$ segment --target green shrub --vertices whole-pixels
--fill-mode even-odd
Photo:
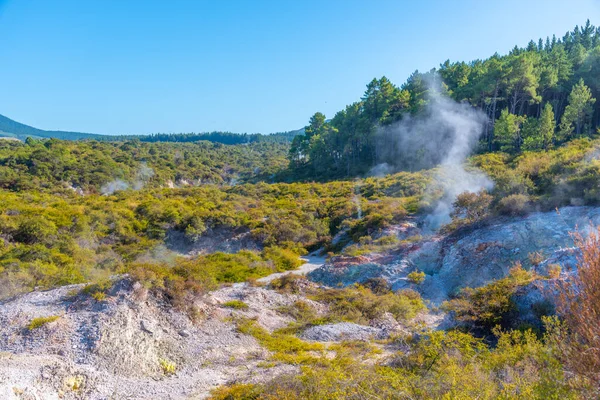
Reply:
[[[224,307],[230,308],[238,310],[246,310],[250,307],[244,302],[239,300],[232,300],[224,303],[223,304]]]
[[[219,387],[212,391],[210,396],[210,400],[257,400],[261,398],[261,388],[254,384],[231,384],[233,385]]]
[[[420,271],[412,271],[407,275],[407,279],[412,283],[416,284],[420,284],[424,282],[426,276],[424,272]]]
[[[280,332],[275,332],[271,334],[257,324],[254,320],[242,319],[237,321],[238,332],[253,336],[263,346],[268,350],[274,353],[273,358],[277,360],[294,364],[300,364],[311,363],[315,361],[315,356],[309,353],[324,350],[323,345],[316,343],[308,343],[303,341],[295,336]]]
[[[27,327],[29,331],[34,331],[32,330],[38,329],[44,326],[49,323],[53,322],[59,319],[60,317],[61,316],[53,315],[55,316],[39,317],[35,318],[31,320]]]
[[[459,194],[453,205],[453,210],[451,214],[454,222],[460,222],[468,224],[477,224],[489,215],[489,209],[493,199],[491,195],[484,191],[476,193],[466,192]]]
[[[286,293],[292,293],[296,294],[302,291],[303,284],[307,283],[308,281],[306,277],[301,275],[295,274],[286,274],[270,282],[270,287],[278,291]]]
[[[271,246],[271,247],[264,249],[262,253],[262,257],[266,260],[270,260],[274,262],[276,272],[281,272],[296,269],[302,265],[303,261],[300,259],[298,254],[291,250],[282,248],[275,246]]]
[[[489,330],[498,324],[506,326],[511,322],[511,314],[515,311],[516,307],[512,297],[515,293],[518,287],[528,284],[534,279],[533,275],[522,268],[520,264],[516,264],[510,271],[509,276],[491,283],[485,286],[476,289],[468,288],[463,289],[457,299],[453,299],[443,304],[443,308],[447,311],[453,312],[457,321],[482,327]]]
[[[556,264],[551,264],[547,266],[548,276],[551,279],[558,279],[560,276],[562,270],[560,265]]]
[[[102,292],[94,292],[92,295],[92,296],[95,300],[99,302],[104,301],[106,297],[106,293]]]
[[[171,375],[175,374],[177,367],[175,363],[165,359],[159,359],[159,363],[162,370],[163,374],[167,375]]]
[[[381,317],[384,313],[389,312],[396,318],[402,320],[409,320],[415,317],[417,313],[427,308],[417,292],[410,290],[405,290],[395,293],[390,292],[379,295],[374,293],[369,289],[363,286],[357,286],[340,289],[327,289],[318,292],[312,297],[317,301],[327,304],[329,308],[328,319],[335,321],[346,321],[367,324],[371,321]]]
[[[335,355],[320,358],[317,362],[305,363],[297,374],[281,375],[270,381],[252,385],[234,385],[217,389],[212,392],[213,399],[284,399],[288,400],[349,399],[377,398],[382,399],[410,398],[427,399],[482,399],[489,400],[501,398],[572,399],[585,398],[584,392],[576,385],[577,381],[565,373],[553,350],[554,335],[549,335],[539,340],[532,331],[495,331],[498,343],[493,347],[487,347],[484,342],[467,333],[454,330],[426,332],[418,341],[404,345],[409,349],[397,353],[383,363],[362,344],[358,347],[342,344],[329,347],[330,352],[335,351]]]
[[[14,235],[14,239],[18,242],[26,244],[45,243],[53,236],[57,234],[57,227],[53,222],[49,221],[43,217],[32,215],[20,223]]]
[[[299,322],[303,322],[307,323],[316,319],[316,314],[314,308],[310,304],[306,302],[301,300],[297,300],[291,305],[278,307],[277,311],[293,318]]]
[[[378,277],[370,278],[361,284],[363,286],[367,288],[372,292],[377,295],[383,295],[387,294],[391,292],[391,286],[389,282],[384,278]]]
[[[529,210],[529,204],[530,200],[528,196],[523,194],[513,194],[508,196],[501,199],[498,204],[497,208],[499,213],[504,215],[515,216],[521,216],[526,214]]]

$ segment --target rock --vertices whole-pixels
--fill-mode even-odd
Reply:
[[[323,342],[349,340],[361,340],[365,341],[374,338],[381,339],[389,336],[384,330],[368,326],[360,325],[353,323],[344,322],[340,323],[314,326],[307,329],[301,334],[301,339]]]
[[[155,331],[155,328],[152,323],[147,320],[141,320],[140,325],[142,330],[152,335]]]
[[[501,217],[480,228],[454,232],[447,236],[433,236],[395,251],[397,257],[393,260],[379,258],[380,263],[365,262],[364,258],[353,260],[346,258],[341,261],[333,260],[308,275],[310,279],[332,287],[347,286],[357,282],[363,282],[372,277],[383,277],[391,283],[393,290],[408,288],[417,289],[425,299],[430,300],[433,305],[438,305],[465,287],[479,287],[506,276],[513,265],[519,261],[525,269],[535,269],[539,274],[547,275],[548,266],[554,264],[560,265],[563,273],[568,274],[575,270],[576,260],[571,233],[585,227],[600,225],[600,207],[564,207],[558,211],[533,213],[524,217]],[[418,286],[412,285],[406,280],[407,273],[418,269],[428,275],[424,283]],[[547,260],[536,266],[532,265],[529,256],[535,252],[539,253]]]
[[[186,337],[186,338],[190,336],[190,333],[186,330],[182,330],[178,332],[180,336],[185,337]]]

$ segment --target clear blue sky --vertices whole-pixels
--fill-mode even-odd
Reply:
[[[270,132],[290,130],[304,126],[313,112],[320,111],[331,117],[346,105],[359,99],[372,77],[388,76],[395,84],[401,84],[414,69],[427,70],[448,59],[467,61],[509,51],[515,44],[526,45],[528,41],[556,33],[558,37],[589,18],[594,25],[600,24],[600,0],[407,1],[397,0],[250,1],[122,0],[0,0],[0,114],[40,128],[115,134],[225,130],[237,132]]]

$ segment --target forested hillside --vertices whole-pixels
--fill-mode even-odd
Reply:
[[[224,132],[185,133],[175,134],[123,135],[108,135],[62,131],[49,131],[36,128],[17,122],[0,114],[0,138],[12,138],[24,141],[28,138],[38,139],[47,138],[52,138],[64,140],[92,140],[118,142],[129,140],[137,140],[145,142],[189,142],[206,141],[225,144],[243,144],[261,142],[267,142],[284,143],[291,142],[296,135],[304,133],[302,129],[293,131],[274,133],[266,135],[257,133],[253,134]]]
[[[516,47],[507,55],[495,54],[487,59],[468,62],[444,61],[439,68],[423,73],[416,70],[402,86],[396,86],[385,77],[371,81],[361,99],[340,111],[327,121],[326,116],[318,112],[312,116],[303,136],[295,137],[289,154],[290,166],[298,176],[326,179],[363,174],[379,163],[388,163],[394,167],[406,169],[397,153],[388,151],[395,135],[394,125],[409,119],[414,119],[425,113],[434,96],[447,96],[458,102],[465,102],[481,112],[485,119],[478,152],[500,151],[515,155],[527,150],[547,149],[576,138],[594,136],[600,125],[600,102],[595,101],[600,95],[600,29],[588,23],[565,34],[562,38],[553,37],[532,41],[524,48]],[[436,113],[437,109],[429,109],[429,113]],[[410,150],[418,154],[419,148]]]
[[[258,143],[231,146],[203,141],[192,143],[146,143],[135,140],[122,142],[88,141],[73,142],[49,139],[45,140],[29,140],[25,143],[14,141],[0,141],[0,188],[19,191],[44,189],[55,192],[65,188],[74,188],[93,193],[144,187],[189,186],[208,184],[234,184],[242,182],[273,181],[277,173],[287,166],[285,155],[288,148],[284,143]]]
[[[15,121],[0,114],[0,138],[5,137],[9,137],[24,140],[28,137],[37,138],[54,138],[66,140],[95,139],[99,139],[103,136],[94,134],[77,132],[55,131],[47,131],[35,128]]]

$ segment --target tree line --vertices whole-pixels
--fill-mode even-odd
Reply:
[[[439,68],[423,73],[416,71],[400,86],[396,86],[386,77],[371,80],[360,100],[347,106],[329,119],[319,111],[312,116],[303,134],[294,137],[288,156],[291,170],[297,177],[325,179],[363,174],[382,160],[378,155],[378,133],[382,128],[408,117],[420,115],[430,101],[432,86],[440,87],[443,94],[458,102],[465,102],[478,109],[487,117],[478,149],[480,153],[500,151],[517,154],[523,151],[544,150],[573,139],[596,134],[600,123],[600,104],[596,100],[600,93],[600,28],[596,28],[588,20],[585,25],[567,33],[561,38],[553,37],[530,42],[525,48],[517,46],[506,55],[495,54],[487,59],[468,62],[445,61]]]

